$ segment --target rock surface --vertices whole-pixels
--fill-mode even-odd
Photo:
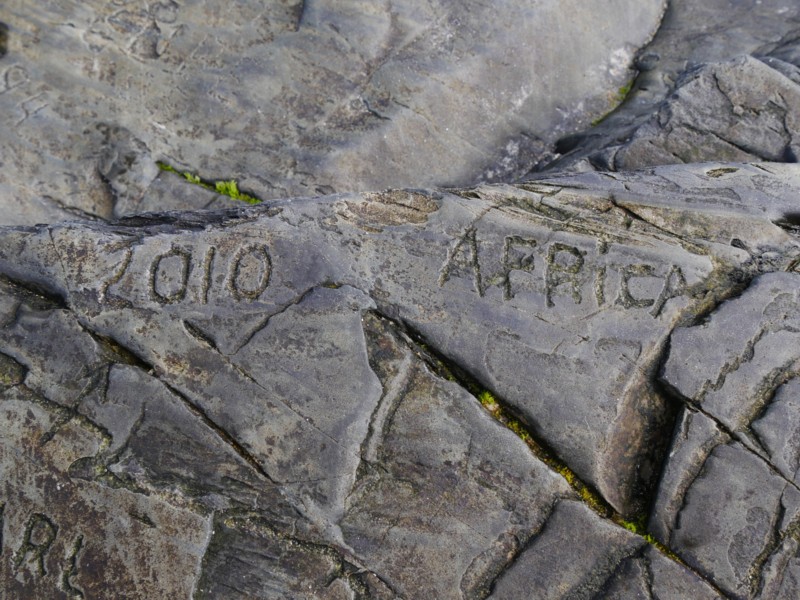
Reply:
[[[634,59],[640,74],[622,107],[583,134],[561,137],[611,109],[627,91],[634,50],[648,40],[663,9],[661,1],[448,3],[244,2],[224,15],[207,2],[114,2],[10,4],[0,8],[0,129],[12,141],[0,150],[0,224],[0,250],[0,598],[445,598],[794,599],[800,596],[800,171],[795,164],[800,150],[800,17],[796,6],[775,0],[671,1],[658,34]],[[504,183],[549,160],[557,139],[552,167],[520,183]],[[269,201],[244,207],[237,184]],[[418,188],[358,192],[391,184]]]
[[[7,26],[0,66],[0,136],[16,143],[3,146],[0,160],[4,223],[28,224],[80,217],[108,218],[138,212],[159,172],[157,160],[214,180],[232,180],[265,199],[402,186],[464,185],[519,176],[531,168],[560,136],[581,128],[619,103],[614,91],[633,77],[633,54],[654,35],[664,8],[664,0],[599,0],[588,5],[577,0],[430,2],[423,0],[365,2],[306,0],[247,1],[223,10],[209,2],[164,0],[33,4],[12,0],[0,7],[0,21]],[[562,39],[582,38],[565,52]]]
[[[662,167],[641,173],[564,175],[517,186],[495,185],[454,192],[400,191],[274,202],[254,208],[134,217],[112,225],[76,223],[4,230],[0,239],[0,274],[4,278],[0,343],[9,434],[4,455],[5,528],[12,558],[3,577],[24,589],[105,589],[113,583],[88,567],[99,553],[131,557],[142,546],[104,547],[118,521],[160,532],[162,520],[187,522],[169,550],[184,567],[159,580],[170,594],[204,597],[433,597],[449,598],[518,597],[525,590],[541,590],[540,597],[635,597],[636,589],[742,598],[774,588],[791,598],[797,499],[793,421],[780,416],[791,410],[799,242],[792,220],[800,179],[791,166],[710,164]],[[73,497],[92,498],[101,534],[75,517]],[[648,516],[662,551],[619,525]],[[124,589],[147,593],[137,565],[129,569]],[[722,492],[728,510],[708,514]],[[47,503],[50,487],[71,499]],[[775,386],[785,384],[771,405],[765,400]],[[671,443],[674,419],[684,423]]]
[[[550,170],[627,170],[667,164],[719,161],[748,161],[755,160],[797,162],[800,139],[797,110],[800,86],[800,9],[796,4],[782,0],[715,0],[711,2],[672,0],[655,39],[637,55],[636,65],[639,73],[625,102],[594,128],[561,139],[556,148],[563,156],[546,163]]]

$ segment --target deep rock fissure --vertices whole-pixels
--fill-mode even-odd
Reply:
[[[583,502],[599,515],[638,535],[664,555],[684,566],[684,562],[671,550],[653,537],[646,529],[647,514],[640,515],[636,520],[627,520],[610,506],[594,488],[581,480],[568,465],[558,458],[555,452],[533,434],[531,430],[509,405],[500,399],[461,367],[442,354],[423,335],[407,322],[390,317],[384,310],[377,310],[379,317],[388,322],[398,331],[406,335],[414,345],[417,354],[433,372],[444,379],[455,382],[477,400],[491,416],[523,440],[534,455],[551,469],[559,474],[575,491]]]

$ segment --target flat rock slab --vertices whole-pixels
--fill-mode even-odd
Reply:
[[[791,383],[799,242],[793,204],[800,189],[795,171],[783,165],[708,164],[624,174],[565,175],[518,186],[486,186],[456,192],[405,190],[294,200],[219,212],[150,215],[108,224],[67,224],[3,230],[0,240],[0,380],[13,434],[4,439],[7,539],[14,557],[6,574],[21,586],[81,586],[78,536],[90,537],[64,504],[42,505],[44,490],[69,484],[76,494],[122,494],[145,504],[131,510],[156,527],[167,509],[192,522],[173,543],[182,565],[165,586],[179,595],[189,584],[198,596],[281,597],[312,588],[319,597],[514,597],[527,588],[580,597],[650,588],[708,598],[723,591],[738,597],[792,585],[769,573],[793,573],[796,489],[791,452],[784,451],[794,429],[766,425],[793,411]],[[601,517],[642,519],[660,478],[651,530],[696,573],[652,549],[642,538]],[[737,366],[784,387],[749,430],[736,411],[765,407],[758,378],[748,377],[730,393],[711,401],[713,391],[735,383]],[[490,391],[513,421],[506,429],[477,402]],[[717,327],[724,352],[708,353],[700,329]],[[708,518],[708,505],[725,486],[731,509]],[[96,501],[100,521],[116,522],[120,503]],[[104,575],[83,573],[87,586],[112,586]],[[693,413],[698,419],[682,427],[673,440],[673,426]],[[577,526],[581,543],[561,547]],[[164,507],[142,515],[149,497]],[[145,589],[133,569],[130,589]]]
[[[655,34],[665,4],[664,0],[602,0],[588,4],[575,0],[432,2],[413,0],[376,2],[281,0],[240,2],[224,11],[204,2],[91,2],[37,5],[15,0],[0,7],[0,22],[6,25],[0,67],[0,135],[16,142],[1,149],[3,224],[51,222],[79,214],[104,218],[137,212],[158,172],[157,159],[212,180],[237,179],[242,187],[266,199],[403,186],[463,185],[520,176],[536,164],[560,135],[577,130],[618,103],[617,90],[633,77],[633,54]],[[582,39],[565,51],[564,40]]]

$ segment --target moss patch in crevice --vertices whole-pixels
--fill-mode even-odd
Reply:
[[[156,164],[163,171],[174,173],[178,174],[185,178],[188,182],[216,192],[236,200],[252,204],[260,204],[262,200],[250,194],[240,191],[236,180],[213,180],[205,179],[196,174],[186,171],[179,171],[167,163],[159,160]]]
[[[522,440],[536,457],[564,478],[584,503],[599,515],[639,536],[667,557],[684,566],[685,562],[669,548],[657,540],[647,529],[648,514],[641,514],[632,519],[626,519],[606,502],[598,492],[579,478],[577,474],[555,455],[553,451],[534,438],[529,429],[494,393],[484,387],[473,377],[441,355],[425,340],[424,336],[404,322],[399,322],[378,311],[379,316],[391,322],[402,331],[413,341],[417,356],[425,362],[438,376],[456,383],[473,395],[490,415],[510,430]]]
[[[604,121],[604,120],[621,106],[630,94],[636,81],[636,77],[633,77],[616,91],[611,100],[613,107],[608,111],[606,113],[595,119],[591,122],[591,126],[594,127]]]
[[[521,421],[516,418],[505,408],[501,404],[489,390],[481,389],[475,395],[486,410],[496,419],[522,439],[535,455],[552,469],[561,475],[587,505],[602,517],[607,518],[631,532],[642,537],[645,541],[676,562],[684,564],[678,556],[649,533],[646,526],[647,514],[640,515],[633,520],[627,520],[610,506],[597,491],[582,481],[571,469],[535,440]]]

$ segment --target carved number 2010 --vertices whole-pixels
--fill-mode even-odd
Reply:
[[[162,304],[170,304],[183,301],[186,297],[191,275],[195,267],[193,255],[189,250],[174,246],[169,252],[157,255],[152,261],[149,270],[149,291],[152,299]],[[236,301],[256,300],[266,289],[269,284],[272,268],[271,258],[266,246],[254,244],[240,247],[230,263],[226,279],[226,287]],[[212,279],[217,251],[213,246],[208,248],[200,265],[202,272],[200,279],[199,301],[203,304],[207,303],[209,290],[212,284]]]

